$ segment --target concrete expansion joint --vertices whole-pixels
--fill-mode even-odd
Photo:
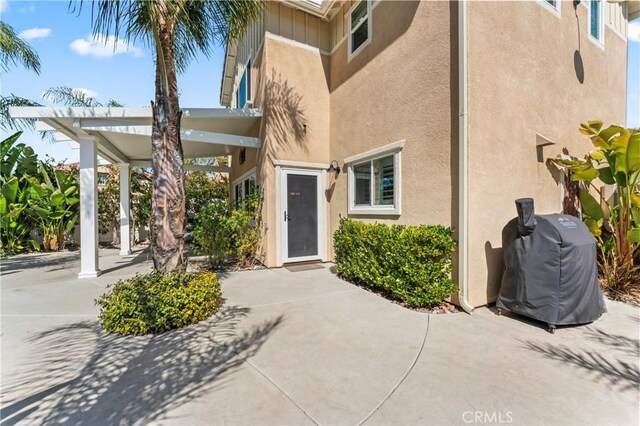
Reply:
[[[276,383],[274,379],[273,379],[254,365],[246,358],[241,355],[241,354],[234,350],[234,354],[240,358],[244,362],[248,365],[269,382],[279,391],[295,406],[312,422],[316,425],[320,425],[321,424],[293,399],[289,394]]]
[[[361,426],[373,416],[389,399],[401,385],[410,374],[414,368],[422,353],[425,347],[428,334],[429,330],[430,320],[430,315],[426,315],[427,319],[423,338],[421,346],[414,359],[411,365],[407,371],[398,382],[391,390],[375,408],[362,420],[358,422],[358,426]]]

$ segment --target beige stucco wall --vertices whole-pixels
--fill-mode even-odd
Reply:
[[[610,123],[623,124],[625,119],[626,79],[626,42],[608,27],[605,31],[605,48],[600,48],[588,39],[587,8],[581,5],[577,7],[577,20],[571,2],[563,2],[560,19],[536,2],[468,2],[469,148],[469,294],[471,303],[476,306],[495,300],[502,271],[501,228],[516,215],[514,199],[533,196],[537,213],[551,213],[560,211],[560,193],[552,172],[553,168],[538,160],[539,153],[543,159],[556,156],[566,147],[572,155],[582,156],[592,147],[576,130],[582,121],[598,118]],[[557,144],[536,151],[536,134],[541,134]],[[584,66],[584,83],[579,82],[574,62],[578,50]]]
[[[263,211],[265,265],[276,266],[277,250],[276,220],[281,216],[276,212],[276,171],[274,161],[279,160],[305,162],[326,163],[329,158],[329,90],[326,73],[328,58],[317,49],[307,49],[285,43],[267,36],[265,40],[256,75],[257,81],[256,104],[264,111],[260,132],[262,147],[249,159],[248,151],[245,166],[234,171],[233,176],[239,176],[251,167],[256,166],[258,183],[263,191],[264,200]]]
[[[402,185],[401,216],[358,216],[359,219],[388,223],[452,225],[452,212],[456,209],[452,189],[452,165],[451,156],[452,130],[456,126],[451,119],[456,93],[450,86],[457,76],[451,69],[452,40],[450,31],[451,5],[447,2],[378,2],[373,10],[371,43],[349,61],[345,39],[331,57],[331,158],[344,165],[344,159],[399,140],[407,140],[402,152],[401,179]],[[346,168],[329,188],[331,202],[329,227],[330,235],[338,228],[340,216],[348,216],[347,177]]]

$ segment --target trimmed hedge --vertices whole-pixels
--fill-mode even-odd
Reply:
[[[160,333],[202,321],[216,313],[224,302],[219,282],[215,273],[209,272],[191,273],[175,272],[167,276],[155,271],[148,274],[139,275],[127,280],[121,280],[110,286],[108,292],[99,297],[95,302],[100,308],[99,318],[103,328],[107,331],[125,335],[142,335],[152,333]]]
[[[339,229],[334,233],[334,251],[337,270],[342,277],[355,283],[381,291],[411,307],[424,307],[437,304],[448,298],[457,288],[451,277],[452,263],[452,255],[456,245],[451,228],[438,225],[434,226],[413,226],[395,225],[389,226],[377,223],[364,223],[341,217]]]

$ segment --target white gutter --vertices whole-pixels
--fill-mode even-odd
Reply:
[[[459,98],[459,160],[458,164],[459,174],[458,233],[458,257],[459,304],[468,313],[472,313],[474,308],[468,301],[468,194],[468,119],[467,114],[468,96],[467,73],[467,1],[463,0],[458,2],[458,38]]]

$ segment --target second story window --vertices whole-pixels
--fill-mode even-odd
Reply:
[[[249,60],[246,66],[239,83],[236,93],[237,107],[240,108],[244,108],[249,100],[251,99],[251,60]]]
[[[538,0],[539,3],[546,9],[551,12],[558,17],[560,17],[560,14],[561,0]]]
[[[349,54],[352,55],[357,53],[360,49],[364,47],[371,38],[370,1],[366,0],[360,0],[351,10],[349,18]]]
[[[604,28],[604,19],[603,15],[604,11],[603,7],[602,0],[590,0],[589,9],[589,35],[596,41],[600,43],[604,43],[604,36],[603,32]]]

